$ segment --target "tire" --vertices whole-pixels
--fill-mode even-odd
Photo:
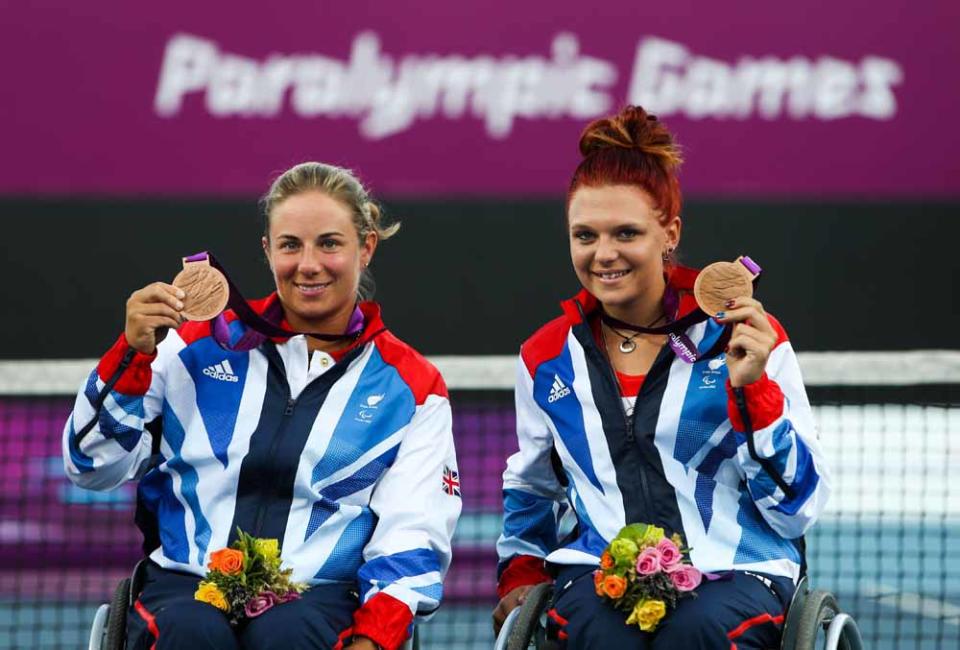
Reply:
[[[540,617],[553,595],[553,583],[545,582],[533,587],[528,593],[509,635],[506,646],[506,650],[527,650],[539,624]]]
[[[822,590],[815,590],[809,594],[804,605],[798,625],[795,648],[789,650],[815,650],[818,634],[840,611],[835,597],[829,592]]]
[[[126,633],[126,621],[129,599],[131,579],[125,577],[118,585],[114,593],[110,606],[107,623],[107,628],[103,650],[124,650]]]

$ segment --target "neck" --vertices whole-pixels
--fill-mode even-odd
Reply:
[[[663,320],[664,314],[663,302],[666,286],[664,282],[645,292],[634,300],[628,303],[613,305],[604,304],[603,308],[609,316],[624,322],[643,327],[651,327],[656,321]]]
[[[285,315],[289,327],[295,331],[328,334],[343,334],[346,330],[354,310],[355,304],[351,302],[344,307],[337,310],[337,312],[321,320],[307,320],[289,313]],[[351,340],[331,341],[326,341],[307,336],[308,352],[319,350],[330,352],[350,346]]]

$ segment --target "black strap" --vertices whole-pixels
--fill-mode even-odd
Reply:
[[[93,405],[94,409],[94,415],[76,434],[76,442],[78,446],[87,434],[93,429],[99,418],[99,414],[105,400],[128,367],[129,367],[137,351],[133,348],[129,348],[124,355],[114,374],[108,379],[103,388],[99,393]]]
[[[299,332],[288,330],[266,319],[255,311],[249,304],[224,268],[211,253],[206,253],[210,265],[222,273],[227,282],[229,289],[229,296],[228,305],[243,323],[264,336],[288,338],[298,335],[303,334],[319,340],[330,342],[356,339],[363,331],[350,334],[331,334],[307,332]]]

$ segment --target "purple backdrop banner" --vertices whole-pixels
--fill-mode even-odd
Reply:
[[[562,195],[577,159],[576,138],[587,120],[635,102],[659,114],[676,132],[688,159],[681,178],[688,196],[910,197],[960,197],[960,86],[955,68],[960,58],[960,4],[956,0],[708,3],[704,2],[637,3],[633,0],[609,0],[599,5],[538,0],[509,2],[327,2],[300,0],[271,4],[181,2],[149,4],[107,0],[90,3],[36,1],[4,4],[4,38],[0,42],[5,97],[0,105],[0,193],[11,195],[255,195],[263,192],[273,174],[300,160],[317,159],[355,167],[379,195]]]

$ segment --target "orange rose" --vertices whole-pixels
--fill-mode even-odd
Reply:
[[[616,599],[623,596],[627,587],[627,582],[625,578],[615,575],[611,575],[604,578],[603,588],[607,596]]]
[[[235,549],[225,548],[211,554],[211,558],[207,568],[216,571],[229,575],[238,573],[242,571],[244,566],[244,556],[243,552]]]
[[[601,568],[607,570],[613,568],[615,564],[615,562],[612,556],[609,552],[605,551],[601,554],[600,565]]]
[[[603,596],[604,594],[603,586],[604,582],[604,573],[600,570],[596,570],[594,573],[594,581],[596,594],[599,596]]]

